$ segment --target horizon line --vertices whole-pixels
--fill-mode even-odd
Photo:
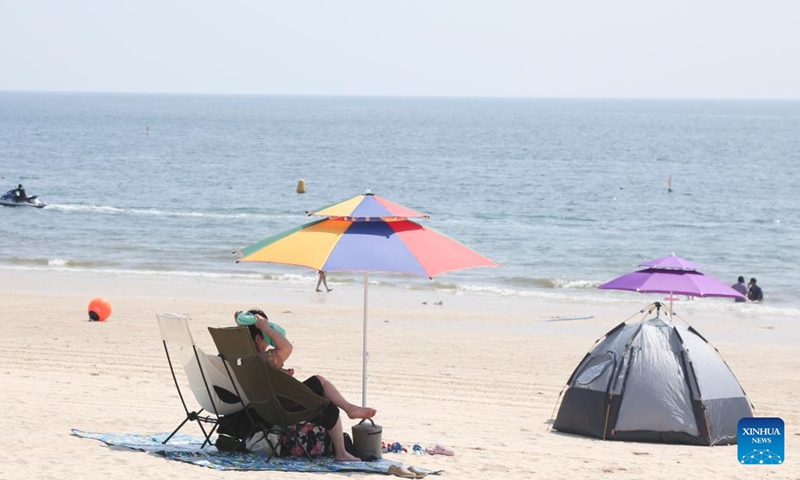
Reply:
[[[154,92],[102,91],[72,90],[6,90],[0,89],[0,93],[5,94],[71,94],[94,95],[143,95],[162,96],[166,95],[185,96],[197,96],[220,97],[224,96],[247,97],[284,97],[288,98],[307,97],[330,98],[419,99],[472,99],[495,100],[557,100],[654,101],[756,101],[797,102],[800,98],[760,97],[747,98],[743,97],[652,97],[642,96],[620,97],[615,96],[601,97],[557,96],[527,96],[505,95],[432,95],[390,94],[350,94],[320,93],[230,93],[196,92],[172,92],[168,91]]]

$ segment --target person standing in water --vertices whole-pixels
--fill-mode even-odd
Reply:
[[[739,276],[736,283],[730,287],[742,294],[746,298],[735,298],[735,302],[745,302],[748,294],[748,289],[746,285],[745,286],[745,281],[743,276]]]
[[[326,278],[326,274],[323,270],[319,270],[318,273],[319,276],[318,281],[316,288],[316,292],[321,292],[321,285],[325,285],[324,286],[327,292],[330,292],[332,289],[328,287]]]

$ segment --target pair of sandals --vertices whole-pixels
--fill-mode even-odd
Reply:
[[[426,477],[427,473],[417,470],[412,466],[407,467],[400,465],[391,465],[388,470],[387,474],[396,476],[404,478],[421,478]]]
[[[454,452],[450,449],[439,444],[434,445],[436,446],[426,448],[425,453],[429,455],[437,455],[454,456]]]

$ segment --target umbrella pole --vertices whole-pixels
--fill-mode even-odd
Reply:
[[[368,296],[368,272],[364,271],[364,302],[363,325],[363,348],[362,379],[362,406],[366,408],[367,402],[367,385],[366,387],[368,354],[367,345],[367,328]]]
[[[670,292],[669,297],[670,301],[669,308],[669,316],[670,320],[672,320],[673,312],[673,294],[674,293]]]

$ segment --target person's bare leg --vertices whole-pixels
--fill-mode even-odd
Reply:
[[[352,455],[346,451],[344,443],[343,430],[341,419],[338,419],[335,426],[331,429],[328,432],[334,451],[334,460],[347,462],[350,461],[360,461],[359,458]]]
[[[345,399],[334,385],[318,374],[317,377],[323,388],[323,396],[329,399],[333,404],[347,413],[348,417],[352,419],[367,419],[371,418],[376,414],[376,410],[372,408],[356,406]]]

